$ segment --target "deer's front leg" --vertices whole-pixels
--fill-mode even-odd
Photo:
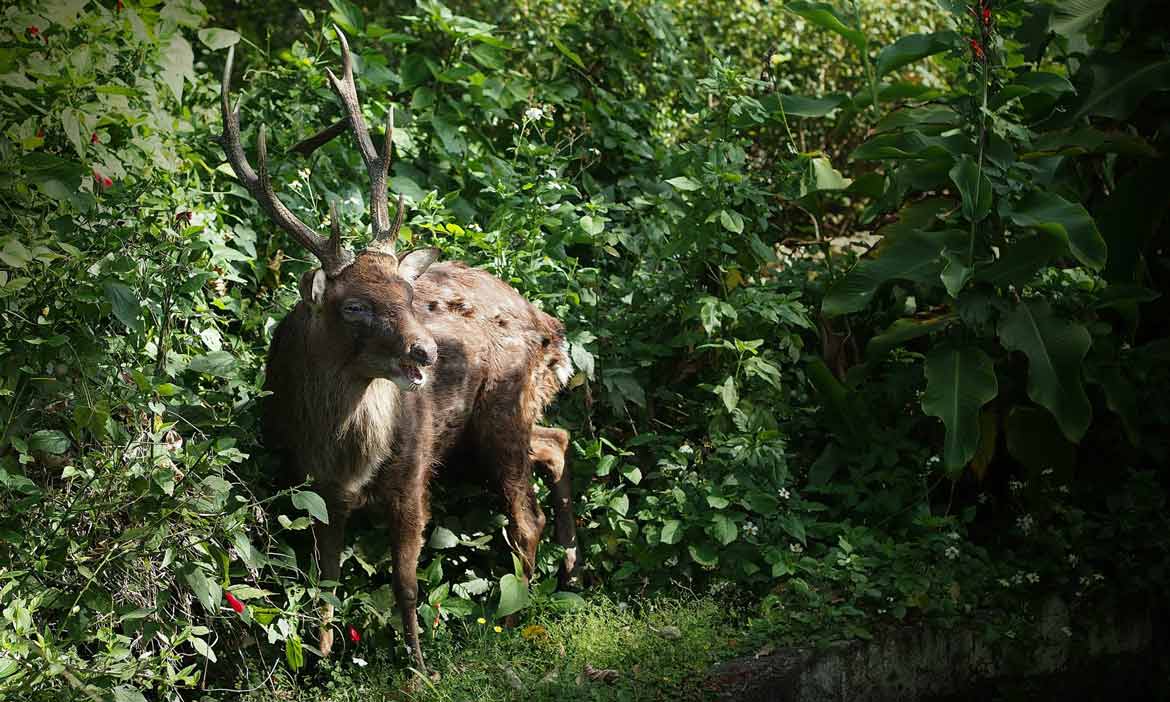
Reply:
[[[344,545],[346,526],[351,508],[350,501],[335,490],[323,489],[322,493],[327,505],[329,520],[329,524],[315,523],[312,530],[314,542],[315,555],[321,580],[339,581],[340,575],[340,555]],[[328,657],[331,653],[334,637],[332,623],[334,611],[332,604],[325,604],[321,610],[322,619],[319,632],[319,649],[323,657]]]
[[[417,566],[423,542],[423,532],[427,519],[427,507],[425,501],[425,487],[420,479],[416,485],[404,485],[391,493],[389,501],[389,514],[393,570],[393,586],[402,622],[406,645],[419,672],[426,677],[427,671],[421,648],[417,615],[418,593]]]

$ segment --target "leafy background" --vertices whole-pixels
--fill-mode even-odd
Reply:
[[[451,652],[450,681],[488,655],[478,622],[516,611],[544,631],[636,610],[655,620],[659,598],[696,595],[707,647],[724,625],[745,641],[809,643],[872,636],[896,621],[991,621],[988,640],[1027,638],[1031,602],[1060,591],[1079,604],[1154,591],[1166,580],[1167,271],[1164,172],[1170,71],[1158,2],[649,2],[347,2],[260,5],[67,1],[6,6],[1,34],[0,312],[4,410],[0,454],[0,690],[19,699],[185,699],[190,688],[275,690],[312,660],[317,611],[328,600],[359,637],[323,675],[348,675],[350,657],[378,653],[391,671],[406,665],[395,636],[385,537],[370,518],[346,551],[342,586],[322,582],[292,554],[322,507],[310,485],[281,493],[256,429],[265,348],[311,260],[271,226],[222,162],[217,94],[226,47],[235,45],[246,143],[267,122],[282,198],[314,224],[333,198],[358,245],[365,233],[364,169],[346,137],[302,160],[288,149],[340,116],[323,71],[338,62],[334,23],[350,36],[368,122],[396,110],[391,191],[408,202],[406,239],[491,270],[567,324],[576,374],[548,421],[571,430],[577,525],[586,565],[580,592],[556,592],[557,546],[542,544],[537,582],[525,589],[506,554],[501,517],[474,487],[441,482],[422,566],[428,651]],[[543,634],[528,628],[509,645],[535,645]]]

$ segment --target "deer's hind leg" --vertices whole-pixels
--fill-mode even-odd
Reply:
[[[509,522],[507,533],[511,548],[521,560],[526,578],[530,579],[534,570],[537,547],[547,520],[537,501],[532,482],[532,460],[530,452],[532,425],[524,422],[520,413],[514,409],[510,412],[493,413],[491,421],[479,428],[477,439],[479,462],[492,471],[493,483],[502,500]]]

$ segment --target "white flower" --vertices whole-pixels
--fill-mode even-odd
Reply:
[[[663,563],[668,567],[674,567],[678,565],[678,555],[673,555]]]
[[[750,521],[746,521],[742,527],[744,533],[748,536],[756,536],[759,532],[759,528],[754,523]]]
[[[1040,577],[1037,573],[1033,572],[1029,572],[1025,576],[1028,582],[1032,584],[1036,584],[1040,582]]]
[[[1026,485],[1026,483],[1021,481],[1015,480],[1010,480],[1009,483],[1009,489],[1014,492],[1017,492],[1023,489]]]
[[[1026,535],[1030,533],[1034,527],[1035,522],[1033,516],[1026,514],[1017,519],[1017,525],[1022,532]]]
[[[953,560],[957,559],[959,557],[960,553],[959,549],[955,546],[948,546],[945,550],[944,554],[948,559]]]
[[[1049,476],[1053,474],[1054,473],[1054,469],[1050,468],[1046,468],[1041,471],[1041,475],[1044,476]]]
[[[353,663],[359,667],[365,667],[369,664],[367,661],[361,658],[355,656],[351,659]]]
[[[958,540],[961,538],[959,533],[955,532],[950,532],[947,537],[951,539],[952,540]]]
[[[310,176],[310,171],[307,169],[301,169],[297,171],[298,179],[307,181]]]
[[[791,494],[788,489],[784,488],[780,488],[777,493],[780,498],[786,500],[790,498]]]
[[[1068,554],[1067,558],[1069,565],[1074,568],[1079,564],[1079,557],[1075,554]]]
[[[790,544],[789,548],[792,553],[797,554],[802,553],[804,549],[802,544],[797,542]]]
[[[1070,627],[1066,626],[1065,626],[1061,628],[1062,633],[1064,633],[1067,637],[1071,638],[1072,636],[1072,632]]]
[[[678,448],[679,453],[690,455],[694,453],[694,449],[688,444],[684,444]]]
[[[548,183],[547,187],[551,190],[559,191],[565,187],[561,183],[556,181],[553,181]]]
[[[928,466],[932,466],[938,464],[941,460],[940,456],[936,455],[933,455],[928,458],[927,463]]]
[[[546,115],[542,108],[534,106],[525,110],[524,116],[527,120],[534,121],[541,120]]]

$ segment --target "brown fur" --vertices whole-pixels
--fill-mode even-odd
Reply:
[[[530,576],[545,518],[530,486],[534,462],[549,474],[557,501],[558,537],[573,527],[568,475],[563,466],[568,433],[534,425],[568,376],[561,323],[535,307],[503,282],[485,272],[457,263],[434,264],[411,284],[394,255],[366,251],[326,283],[323,296],[313,305],[313,271],[302,282],[303,299],[280,325],[269,350],[264,430],[267,443],[283,453],[285,467],[293,481],[311,477],[329,507],[330,524],[316,524],[314,531],[322,579],[337,580],[346,522],[352,508],[370,501],[381,506],[390,527],[395,589],[409,646],[419,667],[424,667],[418,640],[416,569],[428,512],[427,486],[436,466],[464,455],[489,471],[510,519],[509,538]],[[426,381],[419,390],[399,389],[399,363],[414,354],[425,358]],[[358,299],[369,312],[355,323],[344,311]],[[413,251],[400,257],[402,268],[419,267]],[[575,538],[564,537],[573,557],[565,562],[570,573],[575,561]],[[322,651],[327,654],[331,636],[322,635]]]

